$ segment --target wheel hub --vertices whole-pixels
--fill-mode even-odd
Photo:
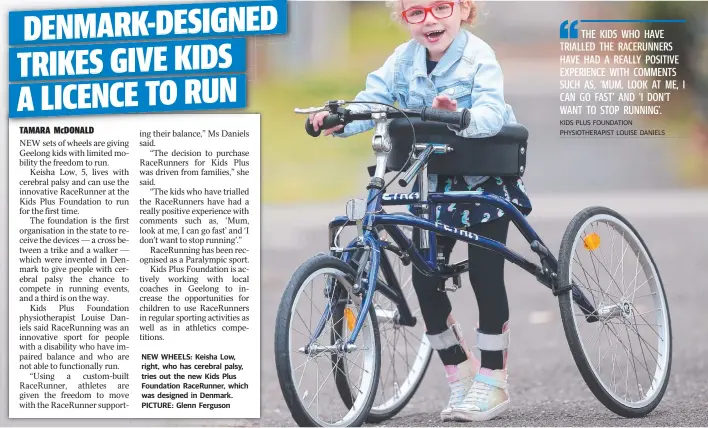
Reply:
[[[634,310],[632,304],[627,299],[622,299],[619,303],[605,306],[601,307],[598,311],[599,317],[602,320],[608,320],[614,318],[619,318],[621,317],[630,320],[634,317]]]
[[[632,307],[631,303],[623,299],[624,300],[620,303],[622,310],[622,314],[624,318],[628,319],[632,319],[634,315],[634,311]]]

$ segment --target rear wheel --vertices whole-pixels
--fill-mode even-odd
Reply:
[[[596,308],[596,320],[590,323],[573,300],[571,290],[559,296],[560,310],[566,336],[577,366],[589,388],[606,407],[620,416],[629,417],[645,416],[655,408],[663,397],[669,380],[672,346],[670,318],[666,296],[658,269],[645,243],[637,231],[624,217],[612,210],[602,207],[590,207],[578,213],[567,228],[561,244],[559,256],[559,273],[561,285],[574,284]]]

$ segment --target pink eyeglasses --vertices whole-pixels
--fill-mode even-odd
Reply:
[[[436,3],[432,6],[426,7],[417,6],[406,9],[401,13],[404,20],[410,24],[417,24],[426,20],[428,12],[438,19],[442,19],[450,17],[453,14],[454,4],[459,1],[445,1]]]

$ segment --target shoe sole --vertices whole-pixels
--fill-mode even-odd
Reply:
[[[449,411],[445,411],[441,412],[440,417],[441,415],[441,419],[443,422],[450,421],[455,421],[455,412],[451,410]]]
[[[506,401],[500,404],[495,407],[484,412],[465,412],[455,411],[451,417],[455,418],[449,420],[469,422],[478,422],[487,421],[492,419],[496,417],[504,411],[510,404],[510,400],[506,400]]]

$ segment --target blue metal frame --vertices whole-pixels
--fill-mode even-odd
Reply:
[[[342,257],[345,262],[349,262],[349,254],[358,247],[370,250],[369,257],[370,267],[364,291],[364,301],[348,343],[353,343],[357,337],[370,306],[373,295],[377,290],[377,279],[381,256],[381,251],[387,243],[380,241],[375,226],[383,226],[400,251],[408,256],[416,269],[425,275],[440,278],[456,277],[470,268],[467,261],[453,265],[439,266],[437,260],[436,234],[442,235],[496,252],[511,262],[532,274],[541,282],[557,294],[567,290],[558,288],[557,274],[557,261],[520,211],[510,202],[498,196],[479,191],[467,191],[440,193],[430,193],[426,201],[434,214],[437,204],[450,203],[486,203],[502,210],[511,220],[541,259],[541,265],[529,261],[500,242],[459,229],[440,222],[427,220],[420,217],[404,215],[386,214],[383,210],[383,205],[414,205],[422,202],[417,193],[396,193],[380,194],[378,189],[369,189],[367,213],[363,220],[364,229],[363,242],[357,239],[352,240],[342,252],[334,255]],[[429,234],[429,249],[419,250],[398,227],[399,225],[410,226],[424,230]],[[596,309],[577,287],[571,286],[572,295],[585,314],[592,316]],[[335,229],[356,223],[345,216],[337,216],[329,223],[330,237],[330,248],[334,245],[333,238]],[[328,305],[313,336],[312,341],[321,334],[331,307]],[[387,290],[395,295],[398,284],[392,290]],[[407,306],[404,299],[397,304]]]

